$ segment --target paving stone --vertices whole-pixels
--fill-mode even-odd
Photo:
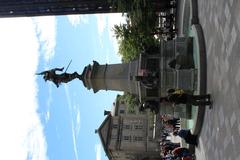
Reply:
[[[214,96],[214,104],[212,110],[206,110],[203,126],[200,136],[201,142],[200,147],[196,149],[197,160],[210,160],[214,159],[229,160],[240,160],[239,146],[240,142],[240,101],[239,97],[240,93],[240,29],[240,0],[198,0],[198,7],[200,23],[205,22],[202,26],[206,43],[208,72],[207,82],[208,90]]]

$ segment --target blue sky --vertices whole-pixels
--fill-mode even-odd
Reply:
[[[109,91],[100,91],[94,95],[93,90],[87,90],[83,85],[81,81],[75,80],[66,85],[61,85],[58,89],[50,82],[45,83],[41,77],[37,77],[33,74],[40,71],[56,67],[66,67],[70,60],[73,60],[67,72],[72,72],[76,71],[81,73],[85,65],[92,64],[92,60],[97,60],[100,64],[111,63],[120,63],[120,58],[117,54],[117,43],[111,30],[112,26],[124,21],[120,14],[112,14],[110,15],[93,15],[45,17],[0,19],[0,66],[2,71],[2,75],[0,81],[0,94],[1,98],[0,103],[0,124],[1,128],[0,137],[0,150],[3,151],[0,155],[0,159],[19,160],[31,159],[36,160],[61,160],[72,159],[81,160],[90,159],[103,160],[107,159],[102,149],[99,137],[94,132],[100,125],[104,118],[103,113],[103,109],[110,110],[117,93]]]

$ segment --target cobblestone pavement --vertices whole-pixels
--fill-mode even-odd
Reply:
[[[198,0],[199,19],[203,29],[205,38],[207,54],[207,91],[212,94],[214,103],[212,110],[206,109],[203,126],[199,140],[199,145],[196,149],[196,154],[197,160],[240,160],[240,151],[239,147],[240,141],[240,0]]]

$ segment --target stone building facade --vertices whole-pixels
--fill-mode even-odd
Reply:
[[[99,135],[101,141],[106,154],[110,160],[156,160],[160,158],[159,144],[158,140],[153,137],[154,136],[153,132],[155,131],[147,114],[131,114],[127,113],[126,109],[126,105],[120,101],[115,101],[112,112],[104,112],[107,116],[97,131]]]

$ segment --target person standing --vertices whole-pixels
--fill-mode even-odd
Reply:
[[[178,131],[174,131],[173,134],[174,136],[178,136],[184,139],[186,143],[194,145],[195,145],[199,144],[197,142],[197,135],[193,135],[189,129],[182,129]]]
[[[195,95],[189,94],[184,91],[180,89],[170,89],[172,90],[168,91],[168,95],[165,97],[160,97],[160,103],[165,102],[167,102],[175,104],[189,104],[197,106],[204,105],[212,105],[211,98],[210,94],[202,95]]]

